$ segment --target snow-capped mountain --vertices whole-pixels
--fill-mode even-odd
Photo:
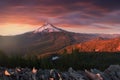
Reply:
[[[53,53],[67,46],[77,43],[86,41],[91,39],[95,37],[96,37],[96,36],[89,34],[84,34],[74,33],[58,28],[51,24],[47,23],[45,24],[39,28],[34,31],[25,33],[23,34],[12,36],[4,36],[0,37],[0,50],[4,51],[3,52],[12,54],[16,53],[20,54],[19,53],[23,55],[26,55],[26,53],[31,54],[37,54],[35,55],[46,53],[50,53],[54,52]],[[43,34],[44,33],[46,34]]]
[[[53,25],[49,23],[45,23],[45,24],[34,31],[34,33],[38,33],[43,32],[47,33],[56,32],[61,32],[65,31],[61,29],[56,27]]]
[[[97,40],[101,40],[103,39],[97,37],[110,38],[114,37],[112,36],[114,35],[98,34],[91,34],[75,33],[71,32],[60,29],[51,24],[47,23],[45,24],[39,28],[34,31],[25,33],[23,34],[12,36],[0,36],[0,50],[11,55],[12,54],[14,54],[27,55],[31,54],[40,55],[44,53],[44,54],[55,53],[64,48],[68,46],[80,43],[86,42],[90,40],[98,38]],[[41,34],[41,33],[45,33],[46,34]],[[91,46],[91,45],[92,44],[88,45]],[[72,48],[71,51],[73,48],[72,46]],[[117,36],[119,36],[118,34]],[[96,42],[95,40],[94,42]],[[110,44],[109,46],[111,46]]]

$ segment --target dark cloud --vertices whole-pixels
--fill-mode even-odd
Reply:
[[[102,7],[100,8],[104,8],[111,11],[118,10],[120,9],[120,0],[95,0],[94,4],[97,6]]]

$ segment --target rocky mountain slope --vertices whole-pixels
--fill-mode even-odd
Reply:
[[[35,54],[50,53],[54,53],[63,48],[70,45],[77,43],[79,43],[87,41],[97,37],[96,34],[88,34],[74,33],[63,30],[54,26],[54,25],[48,23],[46,24],[45,24],[39,28],[34,31],[26,33],[20,35],[12,36],[0,36],[0,50],[4,51],[5,53],[12,54],[19,54],[23,55],[28,54]]]

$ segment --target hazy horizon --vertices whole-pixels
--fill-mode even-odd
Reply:
[[[44,24],[40,25],[36,25],[36,28],[34,25],[34,27],[27,25],[23,25],[26,26],[21,28],[18,24],[10,24],[12,25],[16,25],[14,26],[10,26],[14,28],[9,29],[6,29],[6,31],[3,31],[5,30],[1,28],[0,31],[1,31],[0,34],[2,36],[9,36],[20,35],[25,33],[34,31],[42,26]],[[91,34],[120,34],[120,33],[114,32],[116,33],[107,33],[95,31],[93,32],[94,31],[89,32],[91,31],[87,32],[86,29],[81,29],[80,31],[80,28],[74,28],[70,27],[72,28],[66,27],[57,26],[53,25],[56,27],[70,32],[80,33]],[[14,29],[13,31],[11,30]],[[8,33],[5,32],[7,32],[8,30]],[[6,27],[7,27],[7,26],[6,25]],[[8,27],[9,27],[9,26],[8,25]],[[15,26],[16,26],[16,27],[15,28]]]

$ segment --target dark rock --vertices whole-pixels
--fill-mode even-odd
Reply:
[[[69,68],[67,72],[60,72],[60,71],[55,69],[47,70],[38,69],[38,70],[34,68],[32,70],[28,68],[21,68],[9,69],[0,67],[0,79],[3,80],[120,80],[120,66],[118,65],[112,65],[103,72],[97,69],[91,69],[91,71],[86,70],[84,71],[76,71],[71,68]]]

